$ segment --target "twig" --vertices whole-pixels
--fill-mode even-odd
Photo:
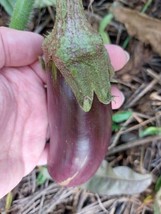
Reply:
[[[125,130],[120,132],[120,134],[124,134],[131,131],[135,130],[141,127],[146,125],[147,124],[152,122],[161,117],[161,112],[159,112],[156,114],[157,115],[141,123],[129,128]]]
[[[85,191],[87,190],[82,190],[82,193],[81,191],[80,197],[77,203],[77,213],[80,212],[83,206],[83,205],[87,199],[88,195],[89,196],[87,192]]]
[[[108,214],[108,211],[104,206],[98,194],[96,194],[97,199],[100,206],[103,211]]]
[[[52,203],[48,208],[46,211],[46,213],[51,213],[52,211],[55,207],[55,206],[61,202],[62,202],[62,200],[68,197],[74,193],[75,189],[72,188],[68,190],[64,192],[63,191],[63,195],[62,193],[61,195],[56,201],[52,201]]]
[[[158,136],[154,137],[147,137],[147,138],[132,142],[128,143],[129,144],[124,144],[116,147],[109,150],[108,155],[112,155],[116,153],[120,152],[133,148],[137,146],[141,146],[145,145],[149,143],[152,143],[154,141],[161,140],[161,136]]]
[[[133,121],[133,116],[132,116],[126,121],[125,122],[122,126],[121,128],[117,133],[114,139],[113,140],[112,144],[109,146],[109,149],[111,149],[116,146],[119,139],[122,133],[122,132],[126,126],[130,123],[131,123],[132,119]]]
[[[132,96],[131,95],[130,100],[129,98],[126,104],[125,103],[125,108],[129,108],[129,106],[134,99],[138,96],[138,93],[139,95],[144,88],[145,88],[146,84],[142,83],[144,84],[141,84],[139,88],[137,89],[136,90]]]
[[[152,77],[156,79],[157,80],[160,85],[161,83],[161,75],[159,75],[156,73],[151,69],[147,69],[147,74]]]
[[[117,80],[117,83],[125,86],[133,90],[136,90],[138,88],[134,85],[133,85],[130,83],[125,82],[121,80]],[[118,44],[118,43],[117,42],[117,44]]]
[[[131,117],[123,124],[121,128],[118,132],[114,138],[112,143],[109,147],[109,150],[116,146],[121,135],[134,130],[138,129],[143,126],[147,124],[152,122],[160,117],[161,117],[161,112],[157,113],[157,115],[151,118],[136,125],[127,129],[126,127],[132,122],[135,114],[138,114],[134,112],[132,117]],[[140,114],[139,114],[140,116],[142,115]]]
[[[51,20],[51,19],[49,16],[45,21],[34,30],[35,33],[41,33],[42,31],[48,24]]]
[[[55,15],[54,17],[52,9],[49,5],[48,8],[48,10],[51,18],[54,23],[55,21]]]
[[[153,80],[145,86],[145,88],[139,93],[138,94],[132,101],[131,99],[131,102],[125,107],[129,107],[127,108],[134,106],[136,103],[137,102],[141,99],[139,98],[142,98],[145,94],[151,90],[158,81],[159,80],[155,79]]]
[[[36,194],[32,197],[30,197],[31,199],[27,204],[26,202],[26,206],[23,207],[23,210],[25,210],[29,207],[34,203],[35,203],[35,201],[39,199],[42,195],[48,193],[46,192],[50,192],[48,191],[54,189],[55,193],[57,189],[57,185],[55,183],[53,184],[52,184],[45,189],[37,193],[34,193]]]
[[[140,117],[145,119],[149,119],[151,117],[147,115],[139,112],[134,112],[134,114]]]
[[[41,214],[42,212],[43,205],[45,200],[46,194],[43,194],[41,198],[40,203],[38,214]]]

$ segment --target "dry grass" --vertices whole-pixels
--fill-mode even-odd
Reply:
[[[114,166],[119,165],[127,165],[141,173],[147,171],[152,173],[156,179],[161,175],[161,136],[139,138],[139,131],[147,126],[161,126],[161,78],[160,74],[161,68],[161,58],[153,52],[149,46],[146,46],[134,38],[131,38],[127,48],[131,56],[131,60],[126,67],[117,73],[118,82],[118,86],[124,93],[126,97],[125,103],[120,110],[132,109],[133,116],[123,124],[121,130],[113,134],[113,139],[106,159]],[[146,214],[153,213],[153,200],[145,201],[144,199],[149,195],[153,195],[154,191],[154,185],[151,185],[143,194],[131,196],[114,196],[110,197],[93,194],[78,188],[62,188],[48,180],[42,185],[39,186],[36,184],[37,168],[31,174],[24,178],[20,184],[13,190],[14,199],[9,213],[14,214],[45,214],[49,213],[60,214],[122,214]],[[54,21],[54,16],[55,10],[51,7],[40,11],[36,11],[35,17],[30,26],[31,30],[42,34],[51,29]],[[110,1],[103,0],[94,2],[93,9],[87,12],[87,16],[94,28],[98,29],[99,22],[108,11],[110,5]],[[128,35],[123,25],[113,20],[111,24],[107,29],[112,41],[118,45],[122,45]],[[160,5],[159,1],[155,1],[150,7],[147,12],[150,16],[154,16],[161,19],[161,13],[159,9]],[[138,10],[143,7],[146,1],[122,1],[126,7]],[[3,212],[5,204],[5,198],[0,201],[0,208],[2,214]]]

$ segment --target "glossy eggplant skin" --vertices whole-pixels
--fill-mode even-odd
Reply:
[[[82,184],[89,180],[94,174],[100,165],[105,156],[111,136],[111,104],[105,105],[99,102],[95,96],[91,110],[89,112],[85,112],[81,109],[76,100],[73,93],[59,72],[58,71],[55,80],[48,71],[47,93],[49,122],[50,142],[49,146],[48,169],[49,173],[54,180],[61,185],[70,187],[73,186],[77,186]]]

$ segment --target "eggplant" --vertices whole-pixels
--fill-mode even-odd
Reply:
[[[85,182],[91,178],[94,174],[98,168],[104,158],[107,151],[108,144],[110,140],[111,134],[111,104],[106,105],[102,104],[95,95],[91,110],[88,112],[84,112],[78,103],[71,89],[59,71],[57,74],[55,80],[49,71],[48,76],[48,80],[47,84],[48,88],[47,92],[48,96],[49,129],[50,131],[50,143],[48,161],[48,170],[52,178],[61,185],[66,186],[76,186],[81,184]]]
[[[45,66],[48,78],[47,84],[48,104],[49,124],[50,140],[48,164],[48,169],[51,176],[58,183],[65,186],[77,186],[89,180],[96,171],[106,154],[111,135],[111,101],[112,97],[110,88],[113,75],[113,70],[106,50],[100,35],[92,29],[86,18],[81,0],[56,0],[56,21],[53,30],[45,39],[43,45],[43,50],[45,58]]]

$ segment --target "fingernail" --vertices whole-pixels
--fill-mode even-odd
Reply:
[[[130,58],[130,56],[128,52],[126,51],[124,51],[126,56],[126,60],[128,61],[125,62],[128,62]]]

